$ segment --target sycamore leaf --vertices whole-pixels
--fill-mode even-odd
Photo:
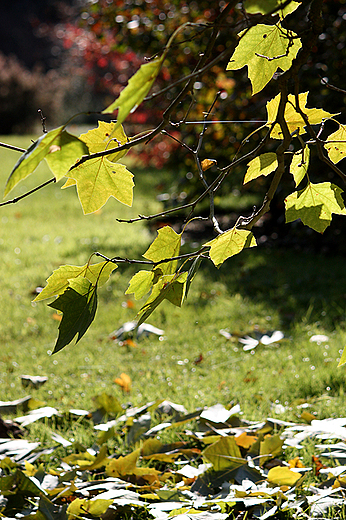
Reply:
[[[114,500],[99,499],[93,500],[89,500],[85,498],[81,499],[79,498],[75,498],[69,505],[66,512],[70,519],[72,517],[78,518],[83,517],[87,514],[91,515],[95,517],[99,517],[105,513],[110,505],[113,504]]]
[[[84,155],[88,155],[89,152],[86,144],[75,136],[64,130],[56,137],[49,149],[49,153],[46,155],[45,159],[48,165],[55,177],[58,182],[62,177],[67,176],[69,169]]]
[[[48,163],[58,181],[83,154],[88,153],[87,146],[76,137],[69,134],[65,131],[63,126],[62,126],[43,135],[29,147],[19,159],[15,165],[7,181],[4,194],[5,196],[22,180],[32,173],[37,167],[42,160],[50,154],[51,156]]]
[[[283,28],[279,22],[275,25],[267,25],[259,24],[251,28],[240,33],[240,41],[227,66],[227,70],[236,70],[246,66],[248,67],[248,75],[252,85],[252,96],[262,90],[271,79],[279,67],[283,72],[289,69],[301,46],[301,41],[296,34]]]
[[[98,127],[88,131],[87,133],[80,135],[79,139],[85,143],[86,143],[90,153],[96,153],[105,151],[105,150],[126,144],[129,140],[124,131],[122,126],[118,126],[116,130],[114,121],[110,123],[99,121],[98,123]],[[123,150],[106,156],[112,162],[116,162],[126,155],[129,150]]]
[[[305,176],[307,172],[309,166],[310,158],[310,150],[308,146],[306,146],[294,154],[291,163],[290,168],[290,172],[293,176],[295,183],[296,187],[298,186]]]
[[[341,160],[346,157],[346,126],[340,124],[338,130],[332,134],[328,136],[328,137],[324,146],[328,153],[330,160],[335,164]]]
[[[106,468],[106,475],[117,478],[121,478],[128,475],[133,474],[136,468],[136,464],[138,459],[140,455],[140,449],[137,449],[125,457],[121,456],[116,459],[112,459],[107,463]]]
[[[213,464],[214,471],[222,471],[227,469],[234,468],[238,467],[246,463],[242,456],[239,448],[233,436],[222,437],[222,438],[216,442],[208,446],[203,452],[203,457],[209,462]]]
[[[137,300],[141,298],[148,293],[151,288],[156,282],[159,277],[163,274],[160,268],[152,271],[141,270],[134,275],[129,282],[129,286],[125,293],[126,294],[134,294],[135,299]]]
[[[210,257],[215,266],[220,266],[226,259],[240,253],[245,248],[257,246],[256,241],[251,231],[241,229],[233,228],[220,235],[211,241],[207,242],[204,246],[210,246]]]
[[[345,364],[346,362],[346,346],[343,350],[340,360],[338,364],[338,368],[339,367]]]
[[[87,330],[94,319],[97,306],[97,297],[96,286],[92,285],[86,278],[79,277],[70,281],[69,286],[66,291],[48,306],[63,312],[63,317],[59,325],[59,333],[53,353],[55,353],[62,349],[73,340],[78,333],[76,343],[80,340]]]
[[[282,446],[284,441],[280,437],[277,433],[276,435],[268,435],[264,437],[263,441],[260,442],[260,465],[263,466],[266,461],[279,456],[282,452]]]
[[[82,266],[64,265],[53,271],[52,275],[47,280],[47,285],[36,297],[33,301],[39,301],[62,294],[68,288],[70,280],[80,277],[85,277],[91,284],[101,286],[108,281],[110,275],[117,267],[117,265],[110,262],[105,261],[95,264],[86,264]]]
[[[126,205],[131,206],[133,198],[133,174],[127,170],[126,166],[122,164],[112,162],[104,156],[88,160],[75,168],[70,172],[70,176],[76,181],[78,194],[83,210],[84,214],[93,213],[102,207],[111,196]],[[64,188],[72,184],[67,182],[63,187]]]
[[[294,192],[285,199],[286,211],[286,222],[291,222],[297,219],[301,219],[304,224],[310,227],[318,232],[323,233],[327,227],[331,222],[332,214],[346,215],[346,211],[341,194],[343,191],[339,187],[328,182],[315,184],[310,182],[303,190]]]
[[[279,466],[275,466],[269,470],[267,477],[268,483],[279,486],[287,486],[291,487],[295,486],[302,477],[302,476],[299,472],[295,472],[291,471],[288,467]]]
[[[283,1],[279,0],[245,0],[243,4],[246,11],[251,14],[256,13],[266,14],[272,11],[283,4]],[[281,19],[282,19],[289,14],[295,11],[301,4],[300,2],[292,1],[284,8],[277,11]]]
[[[154,286],[150,295],[138,314],[138,326],[144,322],[152,313],[162,301],[166,299],[177,306],[181,306],[184,300],[186,284],[188,273],[184,272],[178,275],[174,274],[162,276]]]
[[[143,255],[146,259],[156,262],[172,257],[175,257],[179,255],[181,242],[181,234],[177,234],[170,226],[164,226],[158,230],[158,235],[148,249]],[[161,263],[160,268],[164,274],[171,274],[175,272],[177,261],[173,261],[168,263]]]
[[[119,108],[117,121],[113,130],[113,133],[126,118],[130,112],[133,112],[143,100],[149,91],[157,76],[161,68],[164,59],[164,55],[161,58],[154,60],[142,65],[138,71],[130,78],[128,84],[121,92],[119,97],[110,105],[101,112],[104,113],[112,113]]]
[[[277,159],[276,153],[266,153],[256,157],[248,163],[248,167],[243,183],[244,185],[252,180],[257,178],[262,175],[267,176],[276,169],[278,164]]]
[[[291,133],[298,131],[299,135],[305,133],[305,121],[295,108],[295,95],[289,94],[284,113],[284,118],[288,126],[289,132]],[[337,114],[331,114],[321,109],[314,108],[310,109],[306,108],[308,92],[298,94],[299,106],[302,111],[307,117],[310,124],[313,125],[320,124],[325,119],[330,118]],[[268,117],[268,121],[265,125],[269,126],[275,122],[280,101],[280,93],[276,97],[267,102],[266,108]],[[282,139],[283,135],[279,124],[276,124],[272,130],[270,137],[276,139]]]

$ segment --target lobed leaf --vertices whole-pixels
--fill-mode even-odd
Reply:
[[[333,213],[335,214],[346,215],[346,211],[341,194],[343,191],[339,187],[328,182],[315,184],[309,182],[306,188],[300,191],[294,192],[285,199],[286,213],[286,223],[299,219],[305,224],[318,232],[323,233],[331,222]]]
[[[45,158],[48,165],[58,182],[63,177],[67,175],[71,167],[84,155],[88,155],[89,153],[88,146],[80,139],[64,130],[56,137],[56,138],[49,148],[49,151]]]
[[[59,334],[54,349],[53,353],[58,352],[71,342],[78,333],[76,343],[81,339],[94,319],[97,307],[97,296],[96,285],[92,285],[86,278],[79,277],[70,281],[69,286],[62,295],[61,295],[53,302],[49,306],[62,312],[63,316],[59,326]]]
[[[298,186],[305,176],[307,172],[309,166],[310,158],[310,150],[308,146],[306,146],[294,154],[290,166],[290,172],[293,176],[295,183],[296,187]]]
[[[251,14],[257,13],[266,14],[281,6],[284,2],[280,0],[245,0],[243,4],[246,11]],[[292,1],[288,5],[283,8],[280,8],[277,12],[281,19],[293,12],[301,5],[301,2]]]
[[[257,178],[262,175],[267,176],[276,169],[278,165],[276,153],[266,153],[254,158],[248,165],[248,168],[244,179],[243,184],[245,184]]]
[[[179,256],[181,241],[181,234],[177,234],[170,226],[164,226],[158,230],[158,235],[148,249],[143,255],[146,259],[156,262],[173,257]],[[159,266],[164,274],[171,274],[175,272],[177,261],[173,261],[168,263],[164,263]]]
[[[39,301],[62,294],[69,286],[71,280],[80,277],[87,279],[91,284],[101,286],[108,281],[110,275],[117,267],[117,265],[110,262],[105,261],[95,264],[90,264],[88,263],[83,266],[64,265],[53,271],[52,275],[46,280],[47,284],[43,290],[36,297],[33,301]]]
[[[100,209],[107,201],[111,197],[126,205],[131,206],[133,198],[133,174],[127,170],[126,166],[122,164],[112,162],[104,156],[91,159],[79,165],[70,172],[72,182],[69,178],[63,189],[76,183],[78,195],[83,209],[84,214],[92,213]]]
[[[248,74],[252,87],[252,95],[260,92],[271,79],[279,67],[283,72],[289,69],[301,46],[301,41],[294,32],[288,31],[282,27],[280,23],[274,25],[267,25],[259,24],[247,30],[242,31],[239,35],[241,39],[225,70],[236,70],[246,66],[248,67]]]
[[[297,132],[301,134],[305,133],[305,129],[306,123],[295,107],[295,95],[289,94],[284,113],[284,118],[287,124],[290,133]],[[320,109],[315,108],[311,109],[306,108],[308,92],[298,94],[299,106],[302,111],[307,117],[310,124],[313,125],[320,124],[325,119],[331,118],[335,115]],[[269,126],[275,122],[280,101],[281,94],[279,94],[274,98],[267,102],[266,109],[267,109],[268,121],[265,125]],[[279,124],[275,124],[271,132],[270,136],[275,139],[282,139],[283,135]]]
[[[148,293],[155,282],[155,278],[157,278],[158,274],[155,270],[151,271],[141,270],[134,275],[129,282],[129,286],[125,293],[126,294],[134,294],[135,299],[137,300],[141,298]],[[162,271],[159,272],[162,274]]]
[[[331,161],[335,164],[341,160],[346,157],[346,126],[340,124],[338,130],[332,134],[328,136],[328,137],[324,146],[327,151],[329,157]]]
[[[251,231],[234,227],[211,241],[207,242],[204,246],[210,246],[210,250],[209,254],[212,261],[216,267],[219,267],[226,259],[239,253],[245,248],[257,246],[256,241]]]
[[[115,122],[110,122],[98,121],[98,127],[90,130],[86,133],[80,135],[79,139],[87,145],[90,153],[96,153],[105,151],[105,150],[126,144],[129,140],[124,131],[121,125],[115,128],[116,124]],[[112,162],[116,162],[118,161],[127,154],[128,150],[123,150],[106,156]]]
[[[237,468],[243,464],[246,464],[246,460],[242,456],[239,448],[234,437],[228,436],[230,437],[222,437],[221,439],[207,447],[203,452],[203,457],[209,462],[213,464],[214,471],[223,471],[227,469]]]
[[[105,114],[113,113],[118,108],[118,114],[117,121],[113,130],[113,133],[126,118],[130,112],[133,112],[143,100],[149,91],[157,76],[161,68],[164,59],[164,55],[161,58],[154,60],[142,65],[138,71],[130,78],[128,84],[121,92],[118,98],[110,105],[101,112]]]

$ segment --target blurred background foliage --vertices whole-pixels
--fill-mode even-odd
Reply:
[[[193,71],[210,35],[209,23],[214,20],[226,4],[225,0],[185,0],[18,0],[4,4],[0,24],[0,133],[26,133],[33,130],[40,132],[37,108],[43,109],[49,128],[64,123],[76,113],[84,112],[72,122],[94,124],[100,116],[85,113],[101,111],[116,98],[129,79],[145,60],[161,52],[169,37],[179,25],[191,21],[194,25],[185,29],[175,41],[152,92],[156,92]],[[209,157],[217,160],[220,167],[227,165],[238,151],[244,138],[256,129],[266,117],[265,103],[277,94],[276,82],[272,81],[263,91],[252,97],[246,69],[225,72],[227,61],[221,61],[195,82],[193,92],[179,105],[169,132],[191,147],[196,146],[202,124],[175,124],[183,120],[200,122],[215,98],[216,92],[221,92],[210,117],[215,123],[209,125],[203,144],[201,159]],[[309,90],[308,107],[324,107],[331,113],[341,113],[338,120],[345,121],[345,93],[329,89],[327,83],[343,89],[346,82],[344,62],[346,30],[346,0],[323,0],[324,29],[308,61],[300,73],[300,92]],[[136,152],[136,166],[166,168],[180,169],[173,185],[171,178],[159,186],[161,200],[169,207],[195,196],[201,188],[196,174],[192,154],[168,137],[160,136]],[[221,211],[229,211],[228,196],[234,210],[248,209],[257,201],[256,194],[265,192],[268,180],[261,178],[239,191],[244,170],[243,164],[232,175],[223,188],[222,199],[217,202]],[[159,122],[163,111],[181,88],[181,83],[163,95],[143,104],[129,118],[125,125],[127,133],[131,135],[153,127]],[[286,235],[281,229],[283,199],[294,186],[288,173],[269,215],[259,223],[265,236]],[[235,40],[237,32],[245,26],[241,2],[230,13],[225,27],[221,29],[211,57],[215,57]],[[298,10],[285,19],[287,26],[303,37],[307,27],[307,11],[309,2],[303,1]],[[251,138],[251,142],[242,146],[242,153],[254,148],[264,132],[257,132]],[[311,180],[318,178],[321,165],[312,161]],[[325,135],[335,130],[332,122],[325,130]],[[217,171],[212,167],[206,174],[211,178]],[[332,171],[327,174],[332,182],[335,176]],[[276,18],[269,17],[266,23],[274,23]],[[264,229],[270,220],[269,232]],[[216,121],[236,121],[227,124]],[[230,32],[229,24],[235,28]]]

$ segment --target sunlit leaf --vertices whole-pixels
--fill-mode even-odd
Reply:
[[[177,234],[170,226],[164,226],[158,230],[158,235],[143,256],[147,259],[156,262],[165,259],[177,256],[179,255],[181,242],[181,234]],[[171,274],[175,272],[177,261],[159,264],[163,274]]]
[[[102,113],[112,113],[117,109],[119,109],[116,124],[113,131],[114,132],[126,118],[130,112],[134,111],[148,93],[156,78],[161,68],[164,57],[154,60],[142,65],[138,71],[130,78],[128,84],[121,92],[119,97],[110,105],[105,109],[104,109]]]
[[[136,468],[136,464],[140,454],[140,449],[137,449],[128,455],[124,457],[121,456],[116,459],[112,459],[107,463],[106,468],[106,474],[113,477],[120,478],[124,477],[124,476],[132,474]]]
[[[125,293],[126,294],[134,294],[135,299],[137,300],[141,298],[148,293],[154,282],[156,275],[155,271],[150,271],[142,270],[134,274],[129,283],[129,286]]]
[[[126,144],[129,140],[124,131],[122,126],[118,126],[115,130],[116,123],[110,122],[98,121],[98,127],[90,130],[86,133],[80,135],[79,139],[85,143],[86,143],[90,153],[96,153],[105,151],[105,150]],[[114,162],[118,161],[125,156],[128,151],[126,149],[119,152],[116,152],[107,156],[108,160]]]
[[[75,498],[69,505],[66,512],[68,515],[72,515],[69,518],[73,517],[78,518],[85,515],[85,514],[89,514],[95,517],[99,517],[105,513],[110,505],[113,504],[113,500],[98,499],[94,500]]]
[[[131,390],[132,382],[130,376],[124,373],[121,373],[120,377],[114,379],[114,382],[121,387],[124,392],[129,393]]]
[[[340,124],[338,130],[332,134],[328,136],[328,137],[324,146],[328,153],[328,155],[331,161],[336,164],[346,156],[346,126]]]
[[[220,440],[209,446],[203,451],[203,457],[209,462],[213,464],[213,469],[216,471],[220,471],[234,467],[235,468],[240,466],[246,462],[241,455],[240,449],[237,445],[234,437],[222,437]]]
[[[266,461],[279,456],[282,452],[282,448],[283,442],[279,435],[266,435],[260,443],[260,465],[263,466]]]
[[[298,186],[305,176],[307,172],[309,166],[310,158],[310,150],[308,146],[305,147],[294,154],[291,163],[290,168],[290,172],[293,176],[296,186]]]
[[[207,242],[204,246],[210,246],[210,257],[215,266],[219,266],[228,258],[240,253],[244,248],[253,247],[257,245],[253,235],[249,230],[238,229],[235,227],[227,231],[211,241]]]
[[[338,368],[339,367],[345,364],[346,362],[346,348],[344,348],[339,362],[338,364]]]
[[[97,297],[96,286],[94,286],[85,278],[80,277],[71,280],[69,286],[62,295],[61,295],[53,302],[48,306],[63,312],[63,318],[59,325],[59,333],[53,353],[55,353],[62,349],[72,341],[74,337],[78,334],[76,342],[80,340],[86,332],[93,320],[95,316],[97,305]]]
[[[241,39],[227,66],[227,70],[236,70],[246,66],[248,67],[248,75],[252,85],[252,93],[253,95],[262,90],[271,79],[278,68],[284,71],[289,69],[301,46],[301,41],[294,32],[288,31],[282,27],[280,23],[274,25],[267,25],[259,24],[247,30],[242,31],[239,35]]]
[[[111,162],[106,156],[96,157],[80,164],[75,168],[69,172],[70,177],[75,181],[79,198],[85,214],[93,213],[105,205],[109,198],[113,197],[120,202],[128,206],[132,206],[133,194],[133,174],[127,170],[126,166],[120,163]],[[69,180],[63,187],[64,188],[75,184]]]
[[[251,14],[254,13],[260,13],[264,14],[268,13],[281,6],[284,2],[281,0],[245,0],[243,4],[246,11]],[[282,18],[295,11],[301,4],[300,2],[293,1],[283,8],[280,8],[276,13]]]
[[[84,142],[75,136],[68,133],[67,131],[63,130],[54,140],[49,148],[49,152],[45,157],[46,162],[57,180],[58,181],[63,177],[68,175],[69,169],[84,155],[88,155],[88,148]]]
[[[94,285],[97,283],[100,286],[107,282],[111,274],[117,267],[117,265],[111,262],[104,261],[96,264],[90,264],[88,263],[83,266],[64,265],[53,271],[52,275],[47,280],[47,284],[41,292],[36,297],[33,301],[39,301],[62,294],[68,287],[71,279],[82,277],[88,280]]]
[[[282,466],[275,466],[269,470],[267,477],[268,482],[275,485],[282,486],[287,486],[291,487],[295,486],[302,477],[299,473],[291,471],[288,467]]]
[[[295,96],[289,93],[288,97],[288,101],[285,107],[284,118],[287,124],[290,133],[297,132],[300,134],[304,134],[306,124],[302,116],[298,112],[295,107]],[[310,109],[306,107],[308,92],[299,93],[299,106],[303,113],[307,116],[308,120],[311,125],[322,124],[320,123],[324,120],[332,117],[337,114],[331,114],[321,109],[316,108]],[[267,102],[266,108],[268,120],[267,125],[269,126],[275,122],[280,101],[280,93],[276,97]],[[273,127],[270,136],[275,139],[282,139],[283,135],[279,124],[277,124]]]
[[[301,219],[304,224],[310,227],[318,232],[323,233],[331,222],[332,214],[346,215],[346,211],[341,194],[343,192],[339,187],[328,182],[315,184],[310,182],[303,190],[294,192],[285,199],[286,213],[286,222],[291,222],[297,219]]]
[[[244,185],[252,180],[257,178],[262,175],[267,176],[276,169],[278,164],[277,159],[276,153],[269,152],[271,153],[266,153],[256,157],[248,163],[248,167],[243,183]]]

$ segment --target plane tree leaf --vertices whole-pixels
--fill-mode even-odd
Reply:
[[[57,180],[64,176],[72,165],[83,155],[89,153],[86,145],[76,137],[65,131],[63,125],[41,136],[24,152],[15,165],[7,181],[4,194],[5,196],[22,180],[35,171],[40,162],[46,157],[50,155],[48,163]]]
[[[302,116],[298,112],[295,107],[295,96],[289,93],[288,97],[288,101],[285,107],[284,118],[287,124],[290,133],[297,132],[300,134],[304,134],[306,124]],[[306,108],[308,92],[298,94],[299,102],[299,106],[302,111],[307,117],[310,124],[313,125],[320,124],[325,119],[330,118],[337,114],[331,114],[322,109],[314,108],[312,109]],[[280,93],[276,97],[267,102],[266,108],[268,119],[267,126],[269,126],[275,122],[280,101]],[[271,132],[270,136],[275,139],[282,139],[283,135],[279,124],[275,124]]]
[[[83,266],[64,265],[53,271],[52,275],[47,280],[47,284],[34,300],[35,301],[39,301],[62,294],[68,287],[72,279],[80,277],[83,277],[94,285],[101,286],[108,281],[110,275],[117,267],[117,265],[110,262],[105,261],[95,264],[90,264],[88,263]]]
[[[248,163],[248,168],[244,179],[243,184],[245,184],[257,178],[262,175],[267,176],[276,169],[278,164],[277,159],[276,153],[266,153],[256,157]]]
[[[296,187],[298,186],[305,176],[307,172],[309,166],[310,158],[310,150],[308,146],[306,146],[294,154],[290,166],[290,172],[293,176],[295,183]]]
[[[289,69],[301,46],[301,41],[294,32],[288,31],[282,27],[280,23],[273,25],[267,25],[259,24],[247,30],[242,31],[239,35],[241,39],[227,66],[227,70],[236,70],[246,66],[248,67],[248,75],[252,85],[252,95],[260,92],[271,79],[279,67],[283,72]]]
[[[130,112],[133,112],[143,100],[149,91],[155,80],[161,68],[164,59],[164,55],[160,58],[149,62],[142,65],[138,71],[130,78],[128,84],[121,92],[118,98],[105,109],[101,112],[106,114],[113,113],[117,108],[118,110],[117,121],[113,130],[113,133],[126,118]]]
[[[267,477],[268,483],[279,486],[287,486],[291,487],[295,486],[302,477],[302,476],[299,472],[295,472],[291,471],[288,467],[280,466],[275,466],[269,470]]]
[[[112,162],[105,156],[101,156],[84,162],[79,165],[69,173],[73,181],[69,180],[62,188],[70,186],[76,182],[78,195],[83,209],[84,214],[93,213],[102,207],[107,201],[111,197],[128,206],[132,206],[133,194],[133,174],[127,170],[126,166],[122,164]]]
[[[211,259],[215,266],[220,266],[226,259],[235,255],[242,251],[245,248],[257,246],[256,241],[251,231],[234,227],[233,228],[220,235],[211,241],[207,242],[204,246],[210,246],[210,250],[209,254]]]
[[[283,441],[277,433],[276,435],[268,435],[264,437],[263,441],[260,442],[260,465],[263,466],[266,461],[272,459],[281,455],[282,451]]]
[[[177,234],[170,226],[164,226],[158,230],[158,235],[148,249],[143,255],[143,257],[154,262],[158,262],[165,259],[178,256],[180,251],[181,239],[181,234]],[[177,261],[170,262],[159,264],[163,274],[170,274],[174,273],[176,269]]]
[[[300,2],[293,1],[283,8],[279,7],[284,3],[280,0],[246,0],[243,4],[246,11],[251,14],[256,13],[266,14],[272,11],[277,8],[280,8],[276,13],[282,18],[295,11],[301,4]]]
[[[331,222],[332,214],[346,215],[346,211],[341,194],[343,191],[337,186],[328,182],[315,184],[310,182],[303,190],[294,192],[285,199],[286,213],[286,222],[291,222],[297,219],[301,219],[304,224],[310,227],[318,232],[323,233]]]
[[[69,505],[66,512],[69,516],[69,518],[78,518],[87,514],[91,515],[95,517],[99,517],[105,513],[110,505],[113,504],[114,500],[101,499],[91,500],[85,499],[75,498]]]
[[[332,134],[328,136],[328,137],[324,146],[328,153],[328,155],[331,161],[336,164],[341,160],[346,157],[346,126],[340,124],[338,130]]]
[[[125,293],[126,294],[134,294],[135,299],[137,300],[141,298],[150,291],[151,288],[162,274],[160,267],[151,271],[141,270],[134,275],[129,282],[129,286]]]
[[[61,295],[53,302],[49,306],[62,312],[63,316],[59,326],[59,333],[53,353],[55,353],[62,349],[72,341],[78,333],[76,343],[81,339],[94,319],[97,306],[97,298],[96,285],[92,285],[86,278],[79,277],[69,281],[69,286],[62,295]]]
[[[107,149],[114,148],[126,144],[129,140],[120,124],[115,130],[116,122],[110,122],[98,121],[98,127],[90,130],[86,133],[79,136],[79,139],[87,145],[90,153],[95,153],[102,152]],[[114,162],[118,161],[127,154],[128,150],[122,150],[122,151],[107,155],[108,160]]]
[[[240,449],[236,443],[235,438],[230,436],[228,437],[223,437],[218,441],[210,445],[202,452],[205,459],[213,465],[214,471],[222,471],[226,469],[236,468],[247,462],[243,458],[241,454]]]
[[[180,307],[184,300],[186,284],[188,273],[184,272],[178,275],[174,274],[164,275],[160,277],[157,283],[153,286],[151,294],[141,309],[138,314],[138,325],[144,322],[152,313],[162,301],[166,299],[175,305]]]

